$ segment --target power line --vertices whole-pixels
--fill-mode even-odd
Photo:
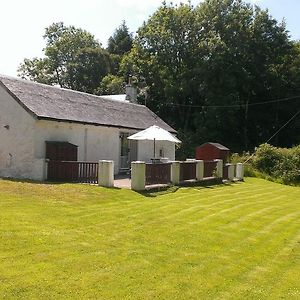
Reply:
[[[227,105],[190,105],[186,104],[170,103],[165,103],[165,105],[170,106],[188,107],[193,108],[232,108],[241,107],[252,106],[268,104],[282,102],[298,99],[300,98],[300,94],[299,96],[288,97],[274,100],[260,102],[254,103],[245,104]]]
[[[264,143],[267,143],[274,137],[286,126],[300,113],[300,110],[295,114],[282,126]],[[254,153],[243,163],[247,163],[255,154],[255,151]]]
[[[271,136],[266,142],[267,143],[275,136],[287,125],[300,113],[300,109],[294,116],[293,114],[293,117],[288,120],[284,125]]]

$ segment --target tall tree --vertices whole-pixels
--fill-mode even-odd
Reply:
[[[116,94],[123,93],[125,88],[124,82],[125,82],[129,74],[123,74],[119,73],[120,63],[122,60],[124,55],[128,53],[132,49],[133,41],[133,35],[129,31],[129,29],[124,20],[121,25],[115,30],[112,36],[108,39],[108,43],[107,50],[109,52],[111,65],[111,73],[103,79],[100,86],[99,91],[104,94]]]
[[[121,56],[126,53],[130,51],[132,47],[133,39],[132,35],[129,31],[129,29],[126,24],[124,20],[121,25],[116,29],[111,37],[110,37],[108,41],[108,45],[107,49],[109,53],[119,55]]]
[[[207,48],[211,58],[207,61],[204,80],[205,90],[209,103],[213,105],[241,105],[240,108],[232,108],[225,111],[219,109],[207,111],[206,123],[209,129],[213,127],[223,134],[224,138],[235,146],[242,141],[244,149],[252,148],[260,141],[264,141],[270,136],[273,129],[274,117],[273,107],[269,106],[261,112],[261,107],[253,105],[257,102],[279,98],[283,96],[285,82],[278,71],[283,65],[286,57],[291,52],[291,46],[284,23],[280,24],[268,14],[268,12],[252,6],[240,0],[210,0],[203,3],[195,10],[204,29],[203,34],[208,39],[212,38],[217,41],[214,46]],[[214,115],[219,121],[218,127],[209,123]],[[238,129],[232,135],[232,126]],[[282,94],[275,91],[282,88]]]
[[[195,8],[190,5],[162,5],[139,30],[132,51],[122,59],[121,69],[124,74],[130,72],[147,83],[148,106],[180,131],[184,139],[190,142],[191,147],[208,140],[216,140],[224,143],[235,150],[249,149],[266,140],[275,129],[274,123],[281,124],[291,112],[290,108],[283,114],[279,113],[277,105],[255,106],[256,103],[283,97],[288,93],[290,73],[287,63],[293,52],[293,46],[290,40],[284,23],[279,23],[265,11],[239,0],[206,0]]]
[[[188,105],[193,103],[193,91],[199,87],[195,85],[200,63],[197,59],[199,50],[197,46],[198,25],[195,21],[195,15],[191,6],[187,5],[180,5],[179,7],[167,6],[165,3],[139,30],[132,51],[122,59],[121,70],[125,75],[131,73],[137,77],[139,81],[146,81],[148,89],[149,101],[147,101],[148,106],[154,110],[166,120],[178,128],[180,123],[180,127],[188,128],[190,120],[189,116],[190,112]],[[180,108],[168,105],[173,103],[183,105],[187,105]]]
[[[45,58],[25,59],[18,69],[19,76],[32,80],[48,84],[56,85],[81,91],[94,93],[97,89],[102,79],[110,70],[111,64],[109,54],[102,48],[100,43],[87,31],[70,26],[66,26],[61,22],[47,27],[44,37],[46,41],[46,46],[44,50]]]

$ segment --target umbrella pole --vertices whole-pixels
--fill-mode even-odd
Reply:
[[[155,146],[155,137],[154,139],[154,159],[156,159],[156,152],[155,149],[156,151]]]

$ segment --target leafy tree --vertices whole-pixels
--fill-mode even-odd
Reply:
[[[204,67],[207,71],[203,78],[208,104],[219,105],[242,105],[239,107],[223,110],[217,109],[208,111],[205,122],[210,130],[215,126],[210,123],[214,115],[220,123],[216,128],[217,132],[221,132],[227,142],[237,147],[242,141],[246,150],[270,137],[274,129],[276,114],[272,106],[267,107],[270,111],[260,111],[261,107],[251,105],[265,100],[283,97],[285,83],[282,77],[283,73],[277,71],[284,66],[285,57],[291,52],[291,45],[284,24],[280,24],[269,16],[268,12],[238,0],[212,0],[203,2],[196,11],[202,24],[204,37],[218,41],[213,46],[208,48],[210,58]],[[236,128],[233,135],[232,128]],[[278,90],[282,91],[281,95]]]
[[[49,75],[52,71],[48,68],[48,64],[47,59],[36,58],[30,59],[25,58],[23,63],[19,66],[18,71],[18,75],[24,78],[30,79],[30,80],[46,84],[54,84],[54,82]]]
[[[123,94],[125,90],[125,83],[123,78],[121,77],[116,76],[116,75],[109,74],[103,78],[100,85],[98,92],[98,93],[102,95],[106,95]]]
[[[108,43],[107,50],[110,56],[110,73],[102,79],[98,92],[100,94],[120,94],[124,93],[125,89],[125,78],[127,78],[129,74],[122,75],[119,71],[120,63],[122,60],[124,55],[129,52],[132,48],[133,42],[133,37],[128,28],[124,20],[121,25],[115,30],[112,36],[108,39]]]
[[[193,88],[198,88],[193,85],[193,78],[195,78],[198,71],[197,67],[198,63],[195,59],[197,50],[197,40],[192,36],[197,33],[197,25],[193,11],[191,6],[185,5],[181,5],[177,8],[164,4],[138,31],[132,51],[122,60],[121,71],[125,74],[133,74],[138,77],[140,82],[145,77],[148,87],[149,100],[147,104],[173,125],[177,125],[173,117],[175,114],[182,127],[187,127],[189,122],[189,109],[168,106],[169,103],[181,104],[185,105],[191,103]],[[190,89],[186,88],[190,85]]]
[[[133,39],[132,35],[130,32],[124,20],[123,23],[114,31],[113,35],[109,38],[108,42],[108,46],[107,49],[109,53],[119,55],[121,56],[126,53],[130,51],[132,47]]]
[[[81,91],[94,93],[99,86],[102,79],[110,70],[111,64],[109,54],[102,48],[100,43],[91,34],[84,30],[76,28],[73,26],[66,27],[62,22],[53,24],[47,28],[44,37],[46,41],[46,46],[44,50],[45,58],[25,59],[18,69],[19,76],[32,80],[48,84],[56,85]]]
[[[269,138],[276,128],[285,122],[295,108],[289,109],[287,103],[283,103],[284,109],[276,103],[263,106],[255,104],[263,101],[282,98],[290,94],[292,76],[290,63],[294,50],[283,22],[279,23],[270,16],[268,12],[239,0],[207,0],[194,7],[182,4],[178,6],[163,4],[138,31],[132,50],[121,60],[121,74],[131,73],[147,84],[147,105],[177,129],[189,148],[185,149],[191,156],[194,146],[208,140],[216,140],[229,146],[234,150],[249,149]]]

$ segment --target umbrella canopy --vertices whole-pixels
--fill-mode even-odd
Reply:
[[[181,141],[170,133],[164,129],[160,128],[159,126],[153,125],[146,129],[139,132],[128,137],[129,140],[146,140],[153,141],[153,154],[154,160],[156,157],[156,150],[155,152],[156,145],[156,141],[168,141],[176,143],[181,143]]]
[[[146,129],[136,133],[128,137],[128,139],[133,140],[143,140],[162,141],[168,141],[176,143],[181,143],[181,141],[169,132],[159,127],[160,126],[153,125]]]

